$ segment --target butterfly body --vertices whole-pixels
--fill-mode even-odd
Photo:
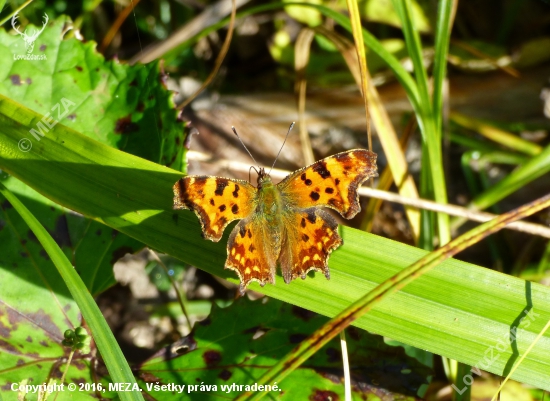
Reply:
[[[273,183],[271,178],[269,175],[261,176],[266,173],[260,172],[260,177],[258,181],[256,208],[255,212],[264,217],[268,225],[275,229],[281,226],[282,220],[281,214],[283,213],[284,209],[283,199],[279,190]]]
[[[270,176],[260,169],[257,188],[246,181],[206,176],[190,176],[180,179],[174,186],[174,209],[192,209],[200,220],[204,237],[213,241],[219,241],[227,224],[233,220],[242,219],[231,232],[227,247],[228,256],[225,267],[236,271],[241,281],[241,292],[253,280],[263,285],[267,282],[274,283],[277,265],[281,267],[283,278],[287,283],[298,277],[304,278],[310,270],[320,271],[329,279],[328,258],[331,252],[343,243],[337,231],[337,223],[331,215],[321,209],[322,205],[336,210],[346,218],[354,217],[360,209],[357,188],[368,178],[376,175],[376,154],[362,149],[357,149],[331,156],[291,174],[278,184],[274,184]]]

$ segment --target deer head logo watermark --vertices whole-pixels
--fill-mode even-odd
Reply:
[[[22,32],[17,26],[17,22],[18,12],[12,18],[11,23],[14,30],[23,37],[27,54],[31,54],[33,51],[35,42],[39,36],[44,30],[49,20],[48,15],[44,13],[44,20],[42,28],[40,30],[32,28],[26,29]],[[29,31],[27,34],[27,30]]]

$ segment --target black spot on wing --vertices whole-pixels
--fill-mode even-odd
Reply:
[[[335,180],[335,184],[338,185],[339,185],[340,181],[337,177]]]
[[[306,173],[302,173],[301,176],[302,181],[304,181],[304,183],[308,186],[312,185],[312,181],[311,180],[307,178]]]
[[[301,227],[304,228],[306,227],[306,222],[305,218],[302,218],[301,223]]]
[[[326,167],[326,162],[322,160],[314,164],[312,170],[317,173],[324,179],[325,179],[331,176],[331,175],[327,168]]]
[[[255,247],[252,243],[251,245],[250,245],[248,250],[251,252],[254,252],[256,248]]]
[[[239,212],[239,208],[237,204],[234,204],[231,209],[233,214],[237,214]]]
[[[309,236],[305,234],[303,234],[302,239],[305,243],[306,242],[309,240]]]
[[[222,196],[225,188],[226,187],[229,185],[228,180],[223,178],[217,178],[216,181],[216,187],[215,194],[218,196]]]
[[[248,229],[247,232],[248,237],[251,238],[252,238],[252,234],[250,229]]]
[[[307,220],[312,224],[316,222],[316,216],[314,211],[312,210],[307,210]]]
[[[315,201],[319,200],[320,196],[318,192],[312,191],[310,194],[310,198]]]
[[[235,198],[238,198],[239,195],[238,192],[240,188],[238,184],[235,184],[235,189],[232,193]]]
[[[325,189],[325,193],[330,194],[334,193],[334,189],[330,187],[328,187]]]
[[[246,228],[244,224],[240,226],[239,232],[242,238],[244,238],[246,234]]]
[[[220,212],[224,212],[226,209],[226,205],[223,205],[219,206],[219,208]]]
[[[215,203],[213,199],[211,197],[210,202],[210,204],[213,206],[215,206]]]

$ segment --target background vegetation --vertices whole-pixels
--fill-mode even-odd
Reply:
[[[30,2],[7,1],[0,14],[0,194],[0,387],[3,399],[17,399],[10,386],[28,378],[35,385],[52,380],[94,384],[77,393],[59,392],[58,398],[142,398],[142,394],[101,390],[96,384],[136,381],[148,398],[218,399],[264,395],[271,399],[346,399],[341,344],[332,339],[295,370],[287,368],[272,379],[282,391],[246,394],[240,389],[221,390],[222,385],[258,383],[299,344],[315,349],[309,335],[358,299],[423,256],[473,227],[466,219],[362,197],[363,212],[340,231],[346,244],[330,257],[331,281],[317,274],[286,286],[279,275],[275,286],[251,286],[246,299],[236,299],[236,275],[223,269],[228,229],[220,244],[202,240],[195,215],[171,210],[171,185],[186,172],[247,178],[250,160],[229,129],[234,124],[260,164],[271,165],[291,121],[298,120],[296,131],[285,146],[277,167],[290,171],[341,150],[369,146],[359,86],[362,77],[354,46],[360,34],[366,44],[373,150],[379,154],[379,189],[500,214],[548,193],[550,166],[548,64],[550,57],[550,5],[543,1],[453,1],[370,0],[357,3],[363,31],[354,36],[347,2],[317,1],[302,5],[240,0],[228,54],[222,50],[228,31],[231,1],[37,1]],[[548,210],[531,217],[535,234],[505,230],[469,248],[425,274],[363,315],[346,332],[353,399],[490,399],[503,376],[512,375],[500,399],[542,400],[550,385],[550,334],[535,340],[550,319]],[[28,51],[12,26],[13,12],[20,9],[16,26],[28,34],[50,18],[30,53],[48,56],[45,60],[15,60]],[[94,338],[83,350],[64,341],[66,330],[85,326]],[[182,395],[149,386],[156,383],[198,386]],[[221,67],[205,91],[181,109],[221,62]],[[32,136],[47,113],[61,123]],[[520,364],[520,359],[536,340],[536,344]]]

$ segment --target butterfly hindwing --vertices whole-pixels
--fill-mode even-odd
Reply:
[[[243,292],[247,285],[252,281],[256,281],[263,285],[267,282],[274,283],[278,256],[280,252],[280,235],[275,235],[269,231],[269,227],[261,215],[254,214],[249,217],[240,221],[230,234],[229,240],[227,246],[227,250],[228,258],[224,267],[236,271],[240,279],[241,292]]]
[[[344,217],[349,219],[355,216],[360,210],[357,188],[370,177],[377,176],[376,169],[376,153],[361,149],[356,149],[337,154],[318,161],[309,166],[294,172],[277,185],[283,195],[294,208],[301,209],[324,206],[335,209]]]
[[[287,225],[280,257],[280,263],[283,276],[286,283],[298,277],[305,278],[306,274],[311,270],[319,271],[329,278],[328,260],[330,253],[342,244],[342,240],[337,231],[338,225],[334,218],[322,209],[316,208],[311,208],[294,212]]]
[[[200,221],[204,237],[216,242],[220,240],[225,228],[231,221],[244,218],[250,215],[254,209],[255,196],[257,189],[246,181],[208,176],[188,176],[177,181],[173,187],[174,197],[174,209],[189,209],[195,212]]]

